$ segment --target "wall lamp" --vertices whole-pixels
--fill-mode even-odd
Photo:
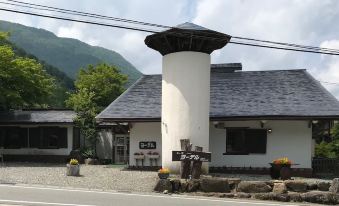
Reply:
[[[272,133],[272,129],[270,128],[268,129],[267,130],[268,133]]]
[[[319,121],[317,120],[313,120],[309,121],[308,127],[311,128],[312,124],[318,124]]]
[[[261,128],[265,128],[264,127],[267,122],[267,120],[261,120],[260,123]]]

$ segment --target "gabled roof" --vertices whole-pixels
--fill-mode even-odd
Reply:
[[[75,112],[70,110],[17,110],[13,111],[5,112],[0,112],[0,124],[53,124],[51,123],[71,124],[73,123],[73,119],[75,116]]]
[[[270,119],[290,119],[339,118],[339,103],[335,97],[331,95],[328,91],[305,70],[282,70],[260,71],[248,71],[234,72],[230,72],[230,68],[225,65],[222,67],[212,66],[211,72],[210,109],[210,118],[215,120],[230,119],[257,119],[261,118]],[[161,117],[161,75],[144,75],[132,86],[97,116],[98,121],[159,121]]]

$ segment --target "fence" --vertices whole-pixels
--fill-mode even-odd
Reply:
[[[339,175],[339,159],[333,158],[314,158],[312,161],[312,166],[314,175],[318,176],[327,175]]]

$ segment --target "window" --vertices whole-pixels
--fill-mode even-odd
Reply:
[[[6,137],[5,131],[6,133],[5,127],[0,127],[0,148],[3,148],[4,147],[5,135]]]
[[[40,143],[41,129],[39,128],[29,128],[29,147],[32,148],[38,148],[40,147]]]
[[[80,147],[80,129],[78,127],[74,127],[73,130],[73,150],[75,149],[79,149]]]
[[[67,148],[67,128],[53,127],[42,127],[42,140],[43,138],[42,144],[42,148],[56,149],[57,148]]]
[[[5,137],[4,144],[4,148],[8,149],[27,148],[28,146],[28,132],[27,128],[13,127],[8,127],[4,129],[5,131]]]
[[[266,152],[267,136],[267,130],[265,129],[250,129],[239,128],[232,129],[234,128],[230,129],[226,129],[226,153],[224,154],[236,154],[243,155],[252,153],[255,154],[265,154]]]
[[[67,128],[57,127],[34,127],[30,128],[10,127],[0,127],[0,147],[4,147],[6,149],[32,148],[42,148],[49,149],[66,148],[68,147],[67,138]]]

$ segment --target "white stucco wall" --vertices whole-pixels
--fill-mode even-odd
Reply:
[[[162,161],[162,165],[174,172],[179,172],[180,168],[180,162],[172,162],[172,150],[181,150],[180,139],[189,139],[194,146],[202,146],[204,150],[208,150],[209,144],[209,114],[210,92],[210,55],[198,52],[185,51],[168,54],[163,56],[162,79],[162,143],[162,148],[163,154]]]
[[[300,168],[311,168],[312,144],[312,129],[308,127],[308,121],[269,121],[265,124],[265,128],[271,128],[273,133],[268,133],[267,140],[267,147],[266,154],[233,155],[223,155],[226,151],[226,129],[216,129],[213,124],[211,124],[210,131],[210,150],[212,153],[212,161],[209,166],[224,166],[243,167],[241,166],[250,167],[269,167],[268,163],[277,158],[283,157],[287,157],[299,165],[293,166]],[[260,128],[260,121],[228,121],[224,123],[226,127],[243,127]]]
[[[134,123],[132,124],[132,128],[130,130],[130,155],[129,164],[135,167],[136,163],[136,162],[134,158],[134,153],[137,152],[143,152],[145,155],[144,166],[150,166],[150,162],[148,158],[147,157],[147,153],[148,151],[157,152],[161,155],[158,161],[158,165],[161,165],[161,160],[162,156],[161,153],[162,149],[161,136],[161,126],[160,122],[155,122],[157,123]],[[150,150],[139,149],[139,142],[142,141],[155,141],[156,143],[156,149]]]
[[[14,155],[69,155],[72,150],[73,140],[73,126],[67,126],[61,125],[58,127],[66,127],[67,129],[67,140],[68,148],[50,149],[27,148],[13,149],[2,149],[3,153],[3,154]],[[27,127],[36,127],[34,126],[24,126]],[[57,125],[50,125],[53,126],[59,126]],[[43,125],[46,126],[50,126],[48,125]]]
[[[270,120],[265,124],[265,128],[271,128],[273,133],[268,133],[267,140],[267,147],[266,154],[233,155],[223,155],[226,151],[226,129],[216,129],[211,121],[210,126],[210,132],[209,151],[212,152],[212,162],[208,165],[212,166],[255,167],[269,167],[268,163],[277,158],[283,157],[287,157],[299,165],[293,166],[300,168],[311,168],[312,142],[312,129],[308,127],[308,121],[276,121]],[[130,165],[135,165],[133,154],[141,151],[145,154],[150,150],[139,150],[139,141],[157,141],[157,149],[155,150],[161,154],[161,138],[160,123],[134,123],[130,135],[130,150]],[[260,121],[228,121],[224,123],[226,127],[241,127],[260,128]],[[146,156],[145,166],[149,166],[149,162]],[[158,163],[161,164],[160,160]]]

